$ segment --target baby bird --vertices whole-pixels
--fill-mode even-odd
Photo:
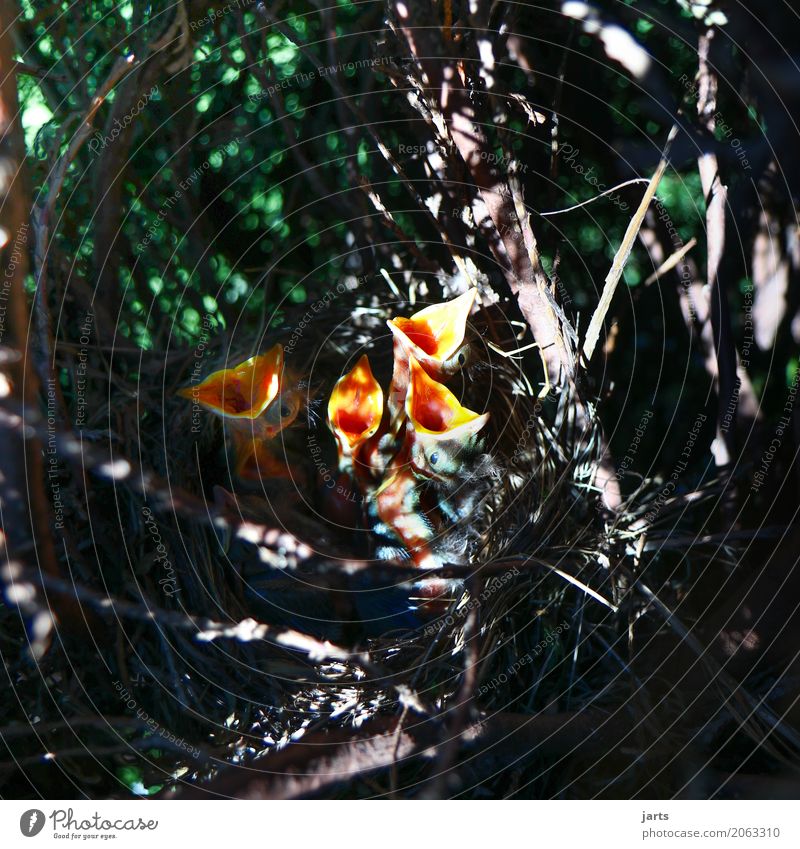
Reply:
[[[327,410],[327,424],[336,441],[338,457],[338,475],[334,486],[325,489],[322,495],[322,508],[324,516],[342,528],[363,527],[365,518],[364,498],[375,489],[374,472],[370,457],[376,446],[375,437],[382,423],[384,402],[383,392],[370,367],[368,356],[364,354],[350,371],[337,381],[330,395]]]
[[[448,546],[448,524],[465,516],[465,511],[450,503],[458,493],[462,471],[476,455],[478,450],[478,434],[489,419],[489,413],[479,414],[463,406],[450,390],[430,377],[413,355],[409,357],[409,380],[405,401],[406,427],[402,447],[388,468],[384,481],[375,496],[377,517],[384,528],[388,528],[400,541],[419,568],[434,568],[443,564],[442,556]]]
[[[327,414],[328,426],[336,439],[340,472],[349,475],[360,484],[362,491],[372,488],[373,471],[370,456],[376,446],[369,444],[380,428],[383,417],[384,398],[382,389],[372,373],[368,357],[365,353],[358,361],[352,370],[337,381],[329,399]]]
[[[234,454],[234,474],[239,480],[254,481],[264,478],[284,476],[287,472],[286,465],[266,444],[295,421],[300,410],[302,394],[296,382],[285,376],[283,347],[279,342],[266,352],[251,358],[233,367],[214,372],[200,383],[179,390],[178,395],[194,402],[222,418]]]
[[[464,407],[447,387],[431,378],[413,354],[409,359],[410,378],[405,403],[409,449],[409,461],[414,471],[421,476],[442,482],[456,477],[463,468],[466,461],[474,457],[478,434],[489,420],[489,413],[479,414]]]
[[[466,324],[477,293],[473,288],[449,302],[431,305],[417,312],[409,318],[397,317],[386,322],[394,337],[394,368],[388,400],[391,434],[396,435],[401,431],[406,394],[409,382],[409,359],[413,356],[431,378],[441,380],[455,373],[466,364],[469,352],[469,343],[465,342]]]

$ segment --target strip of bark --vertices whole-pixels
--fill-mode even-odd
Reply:
[[[717,361],[718,383],[718,404],[717,437],[713,452],[717,466],[728,466],[736,456],[736,386],[737,356],[732,334],[727,290],[720,272],[725,248],[727,188],[721,181],[717,156],[712,152],[704,152],[698,159],[698,169],[706,202],[707,260],[707,280],[710,292],[710,317],[714,349]],[[698,52],[699,64],[698,79],[699,85],[698,114],[709,133],[713,134],[715,127],[717,80],[715,72],[708,61],[714,30],[710,29],[700,36]]]
[[[550,383],[558,387],[573,376],[573,360],[566,347],[559,323],[548,296],[552,287],[541,262],[529,215],[518,209],[506,178],[494,164],[496,157],[487,137],[479,122],[457,62],[441,56],[442,45],[437,28],[426,26],[425,13],[418,2],[393,2],[391,6],[410,51],[426,78],[426,90],[432,109],[440,113],[457,150],[480,194],[480,199],[500,238],[503,250],[501,255],[496,243],[489,241],[495,256],[541,351]]]

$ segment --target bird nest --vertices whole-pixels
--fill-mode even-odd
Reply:
[[[583,723],[591,716],[625,728],[632,753],[670,744],[672,737],[650,719],[652,695],[626,657],[625,636],[634,619],[652,620],[654,634],[667,622],[682,579],[674,571],[689,546],[697,569],[713,555],[718,569],[736,556],[731,542],[722,555],[713,540],[681,540],[677,530],[693,525],[685,505],[716,497],[718,485],[712,481],[683,496],[662,497],[662,488],[645,480],[615,512],[606,507],[598,480],[605,452],[602,431],[592,403],[572,384],[544,396],[530,375],[541,373],[536,352],[518,353],[522,332],[495,304],[478,309],[470,319],[473,361],[450,385],[471,409],[490,413],[479,471],[464,469],[467,486],[480,487],[480,497],[461,529],[468,555],[437,570],[451,589],[448,603],[408,614],[421,572],[407,560],[377,560],[367,530],[346,529],[327,519],[319,507],[336,465],[334,442],[324,423],[324,407],[333,384],[366,351],[384,387],[391,373],[391,343],[385,319],[412,312],[420,306],[365,291],[363,285],[314,310],[285,310],[265,332],[203,333],[196,347],[152,354],[119,352],[109,375],[88,373],[91,415],[80,434],[81,470],[63,484],[71,496],[65,578],[44,581],[59,622],[58,640],[40,659],[41,679],[21,670],[18,690],[42,705],[42,735],[64,774],[100,795],[120,794],[120,780],[142,793],[211,777],[227,764],[271,768],[276,751],[302,739],[352,742],[363,728],[393,740],[391,754],[343,771],[356,795],[387,793],[426,780],[429,794],[449,792],[438,784],[465,745],[490,746],[495,757],[468,764],[468,778],[489,788],[518,752],[501,753],[510,727],[528,734],[538,754],[514,779],[522,784],[538,779],[536,793],[580,792],[621,771],[618,764],[585,777],[573,762],[556,777],[546,770],[567,752],[596,750]],[[246,494],[234,492],[221,422],[174,394],[179,387],[243,353],[248,357],[279,340],[286,346],[286,367],[304,394],[303,413],[275,442],[298,477],[271,481]],[[631,771],[618,792],[637,792],[642,777]],[[293,789],[292,793],[330,792],[324,782]],[[61,702],[36,700],[44,681]],[[264,795],[292,795],[276,778]],[[406,743],[424,758],[403,758]],[[63,600],[76,597],[80,615]]]

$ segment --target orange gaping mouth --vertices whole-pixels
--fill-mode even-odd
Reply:
[[[409,318],[398,317],[389,321],[388,326],[394,335],[406,348],[408,353],[417,355],[419,351],[435,360],[444,361],[453,356],[462,344],[465,336],[467,319],[475,299],[476,289],[471,289],[451,301],[426,307]]]
[[[222,416],[244,419],[255,419],[263,413],[278,394],[283,368],[283,346],[278,343],[265,353],[251,358],[233,368],[220,370],[209,375],[202,383],[179,390],[178,395],[193,401]]]
[[[383,391],[373,375],[366,353],[359,360],[352,370],[337,381],[331,394],[328,405],[328,424],[342,447],[352,451],[360,444],[374,435],[380,425],[383,411]]]
[[[414,356],[409,357],[410,373],[409,389],[406,398],[406,414],[414,430],[418,433],[450,438],[461,435],[476,433],[488,422],[489,413],[479,414],[463,406],[448,388],[429,377]]]

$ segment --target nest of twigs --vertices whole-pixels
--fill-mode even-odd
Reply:
[[[717,571],[736,558],[735,541],[721,549],[710,527],[699,537],[686,506],[719,495],[720,483],[699,481],[691,492],[664,494],[659,482],[643,481],[617,511],[606,509],[599,483],[605,444],[594,406],[574,383],[543,398],[530,376],[539,363],[516,353],[518,330],[495,305],[478,311],[470,322],[477,357],[455,388],[472,408],[492,412],[485,445],[493,463],[471,520],[469,560],[440,570],[457,588],[447,609],[400,623],[362,623],[353,598],[374,592],[408,593],[420,574],[406,561],[376,562],[359,538],[324,521],[314,500],[325,472],[307,450],[313,433],[335,465],[333,442],[320,412],[334,381],[366,349],[385,380],[392,354],[384,319],[415,307],[383,296],[376,283],[374,291],[347,291],[306,326],[286,365],[303,376],[307,404],[296,437],[287,435],[281,446],[305,469],[312,486],[287,502],[287,490],[269,488],[239,501],[219,497],[231,486],[220,423],[173,395],[199,361],[203,373],[238,349],[258,350],[293,333],[303,318],[286,310],[268,332],[207,333],[194,350],[114,353],[93,351],[85,378],[87,420],[61,441],[62,493],[68,493],[61,577],[31,578],[30,624],[39,621],[39,665],[16,668],[16,691],[39,709],[39,741],[54,757],[44,765],[31,738],[28,768],[59,769],[63,780],[100,795],[156,791],[214,778],[212,792],[276,796],[333,793],[345,780],[351,794],[506,794],[509,780],[521,795],[662,792],[684,779],[659,770],[659,753],[697,734],[724,734],[726,714],[710,727],[671,683],[673,660],[686,654],[705,676],[713,664],[672,611],[686,585],[714,559]],[[306,781],[262,777],[259,791],[249,791],[224,766],[244,763],[255,770],[308,773]],[[764,739],[767,707],[751,705],[740,692],[732,704],[751,738]],[[325,742],[326,769],[297,744]],[[59,623],[50,634],[37,618],[48,602]],[[5,641],[16,643],[6,610]],[[717,668],[714,680],[724,694],[727,681]],[[794,743],[776,737],[775,750]]]

